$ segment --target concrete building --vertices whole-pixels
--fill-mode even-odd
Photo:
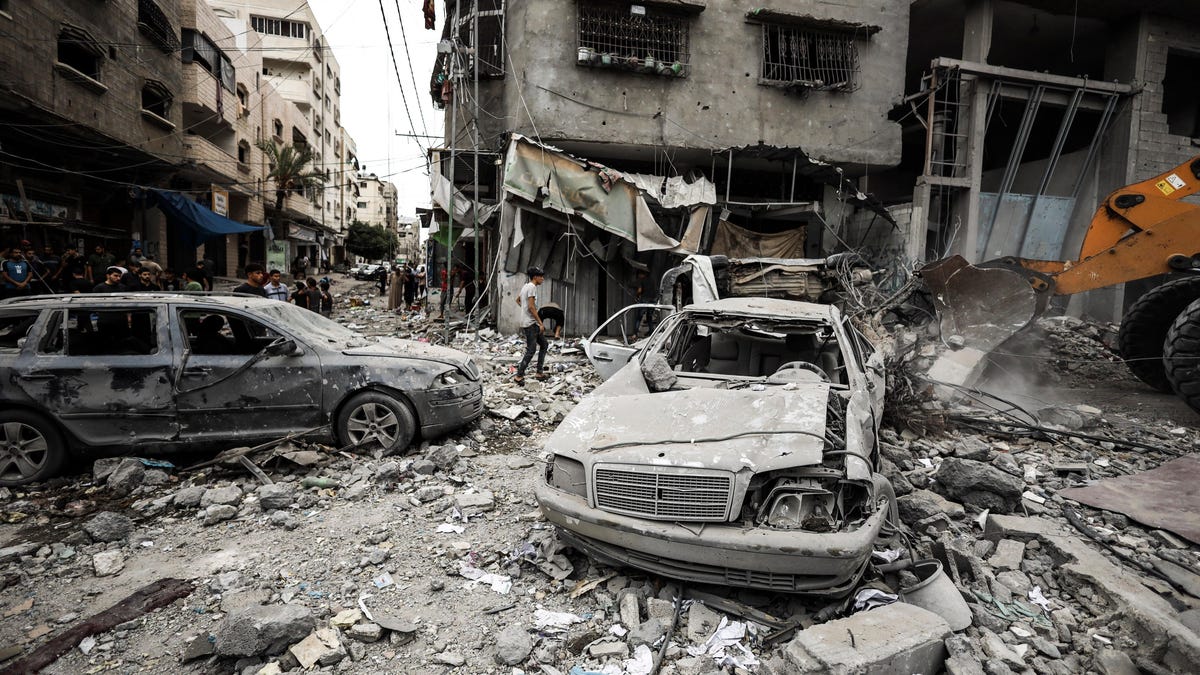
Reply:
[[[138,185],[165,185],[166,177],[185,159],[182,136],[176,132],[183,123],[184,82],[179,65],[179,2],[175,0],[113,0],[109,2],[0,2],[0,169],[0,240],[6,243],[24,239],[60,247],[68,242],[86,245],[105,244],[119,256],[127,254],[129,240],[147,238],[147,252],[165,254],[161,215],[132,196],[129,188]]]
[[[357,177],[358,198],[355,207],[355,219],[369,225],[382,227],[393,232],[398,232],[397,193],[395,185],[379,178],[375,173],[361,174]]]
[[[352,142],[347,142],[348,135],[341,126],[341,89],[340,68],[331,48],[327,45],[311,8],[304,4],[299,7],[291,0],[208,0],[235,34],[253,32],[261,38],[262,79],[286,101],[296,106],[306,121],[305,125],[292,124],[291,135],[281,134],[285,143],[307,143],[314,151],[314,168],[325,175],[325,187],[320,194],[311,196],[312,209],[307,219],[291,211],[280,216],[288,224],[282,238],[288,242],[288,256],[306,255],[314,266],[321,260],[339,263],[333,256],[340,251],[349,222],[345,217],[348,206],[356,200],[351,186],[359,169]]]
[[[901,125],[887,117],[904,93],[905,58],[909,40],[907,0],[832,3],[789,0],[766,9],[700,0],[657,0],[646,2],[469,0],[445,3],[447,16],[431,87],[434,103],[446,107],[447,148],[435,159],[434,202],[447,212],[450,181],[459,190],[455,198],[474,204],[458,226],[474,229],[474,219],[490,205],[503,204],[484,251],[506,251],[496,293],[510,296],[523,280],[527,264],[549,266],[545,295],[565,308],[571,332],[585,332],[632,300],[636,269],[650,269],[652,279],[676,261],[674,256],[691,225],[705,231],[697,248],[711,249],[714,236],[731,246],[757,246],[762,237],[792,232],[779,254],[817,256],[838,246],[828,221],[854,212],[844,197],[857,191],[846,180],[901,163]],[[554,185],[514,187],[512,133],[528,138],[544,154],[550,146],[578,158],[576,166],[602,165],[641,182],[629,210],[651,215],[656,234],[640,231],[652,221],[638,214],[639,230],[577,215],[569,187],[558,205]],[[512,302],[496,302],[501,329],[512,328]],[[460,244],[459,259],[473,265],[473,243]],[[526,152],[520,161],[535,175],[541,172]],[[476,136],[484,158],[474,158]],[[681,202],[667,192],[687,193]]]
[[[870,177],[870,189],[911,217],[913,226],[899,233],[881,227],[868,237],[862,220],[851,223],[850,241],[865,241],[877,257],[891,250],[914,262],[959,252],[972,262],[1010,256],[1047,260],[1074,260],[1098,203],[1113,189],[1151,177],[1194,157],[1200,131],[1200,96],[1195,85],[1200,56],[1200,4],[1174,2],[1106,0],[1074,4],[1039,0],[916,0],[911,6],[911,31],[906,70],[906,104],[892,113],[904,126],[903,160],[896,169]],[[1095,291],[1072,298],[1070,310],[1108,319],[1120,318],[1124,305],[1159,280],[1154,279]]]

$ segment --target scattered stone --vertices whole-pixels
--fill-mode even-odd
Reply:
[[[221,656],[255,656],[276,654],[300,640],[313,631],[316,622],[311,610],[300,605],[278,605],[252,606],[229,613],[216,629],[215,634],[216,653]]]
[[[461,653],[450,651],[444,651],[437,654],[433,657],[433,661],[438,664],[454,667],[458,667],[463,665],[467,662],[465,658]]]
[[[426,459],[418,459],[413,462],[411,469],[416,475],[433,475],[437,470],[437,465]]]
[[[981,462],[953,457],[946,457],[942,462],[936,474],[935,489],[943,495],[983,509],[988,509],[993,512],[1006,513],[1014,509],[1020,503],[1021,495],[1024,490],[1024,484],[1021,480],[990,465]]]
[[[329,625],[334,628],[345,630],[358,623],[363,619],[363,615],[360,609],[344,609],[329,620]]]
[[[618,612],[621,623],[628,629],[637,626],[641,623],[640,602],[639,595],[635,592],[631,590],[622,590],[618,596]]]
[[[83,529],[94,541],[103,542],[109,542],[125,540],[133,529],[133,521],[126,516],[111,512],[105,511],[97,514],[83,525]]]
[[[255,490],[261,508],[265,511],[289,508],[295,500],[294,488],[290,484],[282,483],[262,485]]]
[[[816,625],[798,632],[783,652],[790,672],[876,673],[936,673],[941,671],[946,657],[946,646],[943,641],[951,635],[950,626],[940,616],[916,606],[904,603],[895,603],[869,611],[856,613],[847,618]]]
[[[236,517],[238,513],[237,507],[221,504],[214,504],[205,509],[202,523],[206,526],[210,526]]]
[[[181,489],[174,494],[172,502],[175,507],[180,508],[191,508],[198,507],[206,489],[201,486],[190,486]]]
[[[588,645],[588,654],[596,658],[615,657],[619,657],[623,658],[628,656],[629,651],[626,643],[616,639],[603,639]]]
[[[433,463],[438,469],[445,470],[452,466],[458,459],[459,455],[458,450],[456,445],[448,443],[434,448],[427,454],[427,459]]]
[[[312,668],[316,665],[327,666],[335,665],[344,658],[346,652],[342,649],[337,630],[329,628],[322,628],[309,633],[304,639],[288,648],[288,653],[297,660],[298,664],[306,670]]]
[[[125,560],[124,556],[120,550],[107,550],[94,555],[92,561],[94,570],[96,575],[101,577],[114,575],[120,572],[125,566]]]
[[[1101,675],[1140,675],[1141,671],[1135,665],[1132,660],[1125,652],[1114,649],[1098,649],[1095,654],[1093,665],[1094,670]]]
[[[181,661],[186,662],[209,656],[215,653],[215,638],[207,634],[202,634],[197,636],[189,642]]]
[[[693,603],[688,610],[687,627],[686,632],[688,639],[697,644],[703,644],[719,626],[720,620],[720,615],[701,603]]]
[[[641,372],[648,388],[652,392],[668,392],[677,381],[678,377],[671,367],[666,357],[658,353],[654,353],[647,356],[643,361],[641,368]]]
[[[524,662],[532,652],[534,644],[527,630],[519,625],[511,625],[495,635],[496,654],[495,659],[500,665],[516,666]]]
[[[436,486],[425,486],[420,488],[415,492],[414,496],[420,503],[427,503],[439,499],[447,494],[446,489],[442,486],[434,485]]]
[[[627,636],[628,643],[634,647],[644,644],[652,647],[666,632],[667,627],[663,620],[651,618],[630,630]]]
[[[242,491],[238,486],[229,486],[206,489],[200,501],[200,507],[207,507],[211,505],[235,505],[239,503],[242,497]]]
[[[119,495],[126,495],[132,492],[142,484],[146,470],[141,461],[135,458],[122,458],[112,472],[108,474],[105,484],[110,490]]]
[[[369,622],[362,622],[352,625],[348,632],[349,637],[362,642],[372,643],[378,641],[382,635],[382,627],[375,623]]]
[[[993,567],[1002,570],[1018,570],[1024,557],[1025,543],[1011,539],[1002,539],[997,543],[997,547],[995,552],[988,561]]]
[[[463,515],[469,516],[494,510],[495,504],[493,492],[487,491],[481,492],[460,494],[455,497],[455,505]]]
[[[901,519],[904,523],[912,524],[935,515],[944,514],[952,518],[960,518],[966,514],[962,505],[950,501],[938,494],[929,490],[919,489],[911,492],[897,499],[897,505]]]

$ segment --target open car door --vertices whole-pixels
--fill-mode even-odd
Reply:
[[[627,364],[630,359],[642,348],[647,338],[638,338],[643,318],[648,314],[650,318],[650,326],[646,329],[647,335],[665,317],[675,311],[673,306],[667,305],[645,303],[631,305],[623,308],[614,314],[594,331],[592,335],[582,341],[583,349],[599,375],[606,380]]]

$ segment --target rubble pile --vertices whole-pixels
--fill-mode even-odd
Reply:
[[[43,672],[301,673],[433,672],[574,675],[842,672],[1073,673],[1181,672],[1200,660],[1200,546],[1177,533],[1073,502],[1062,491],[1100,480],[1138,474],[1200,449],[1194,429],[1151,411],[1104,410],[1081,401],[1039,407],[968,398],[939,408],[926,396],[913,408],[938,417],[945,430],[934,434],[899,425],[881,431],[881,466],[898,496],[896,535],[876,545],[875,564],[861,587],[844,598],[815,598],[690,585],[604,565],[561,544],[538,510],[532,487],[543,477],[543,438],[599,380],[575,344],[552,342],[549,381],[514,385],[511,375],[524,345],[512,336],[396,315],[363,303],[339,319],[366,333],[439,340],[473,355],[484,375],[486,415],[458,433],[420,445],[401,457],[339,451],[316,437],[292,438],[253,452],[227,451],[214,462],[122,457],[97,460],[87,474],[0,491],[0,670],[149,583],[167,577],[189,580],[187,597],[78,640]],[[1095,361],[1109,329],[1057,319],[1043,322],[1057,359]],[[909,359],[923,358],[914,339]]]

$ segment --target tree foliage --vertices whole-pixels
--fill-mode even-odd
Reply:
[[[345,248],[352,253],[370,260],[378,260],[392,257],[398,245],[398,240],[396,234],[382,226],[372,225],[356,220],[351,223],[345,242]]]
[[[325,174],[309,166],[315,158],[313,149],[308,144],[278,144],[273,140],[262,140],[257,145],[267,156],[269,167],[268,177],[274,181],[276,194],[276,210],[282,210],[288,192],[303,192],[308,189],[324,187]]]

